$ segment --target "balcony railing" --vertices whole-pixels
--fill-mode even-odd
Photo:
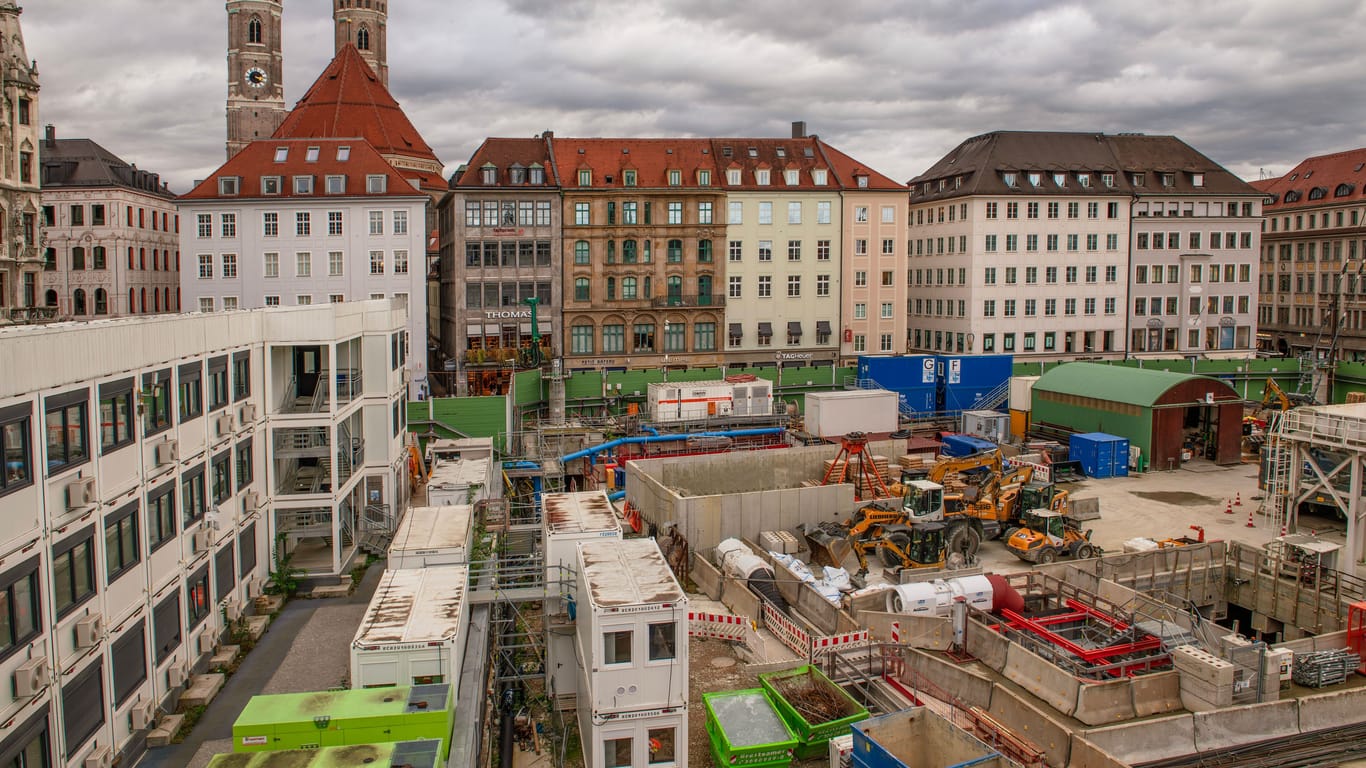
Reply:
[[[30,323],[49,322],[57,319],[58,307],[36,306],[29,307],[17,307],[11,308],[7,311],[8,319],[15,323]]]
[[[671,294],[651,299],[651,305],[656,308],[679,307],[723,307],[725,303],[725,296],[714,294],[689,295],[677,294]]]

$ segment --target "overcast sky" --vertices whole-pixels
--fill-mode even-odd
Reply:
[[[917,175],[966,137],[998,129],[1172,132],[1247,179],[1282,173],[1306,156],[1366,146],[1366,69],[1359,32],[1366,27],[1366,3],[1361,0],[1080,0],[389,0],[390,87],[410,118],[450,171],[466,160],[485,136],[530,136],[548,128],[563,136],[786,136],[792,120],[805,119],[811,131],[879,171],[903,181]],[[223,162],[226,26],[223,0],[21,0],[28,55],[40,63],[41,116],[65,137],[90,137],[126,160],[162,174],[179,193]],[[285,0],[285,85],[287,104],[297,100],[333,56],[331,0]]]

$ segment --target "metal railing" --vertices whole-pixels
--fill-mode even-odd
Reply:
[[[695,295],[675,294],[667,294],[663,296],[658,296],[650,299],[651,306],[655,308],[682,307],[725,307],[725,296],[718,294],[699,294]]]

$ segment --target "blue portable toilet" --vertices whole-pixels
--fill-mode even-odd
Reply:
[[[940,355],[937,367],[939,389],[941,396],[941,410],[952,411],[970,410],[990,407],[990,404],[982,404],[981,399],[1010,380],[1013,367],[1013,355]]]
[[[1071,435],[1069,442],[1069,454],[1071,460],[1080,462],[1084,472],[1090,478],[1100,478],[1123,477],[1128,475],[1129,439],[1100,432]]]

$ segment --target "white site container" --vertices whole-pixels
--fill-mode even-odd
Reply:
[[[751,382],[745,382],[733,384],[733,405],[732,416],[768,416],[774,413],[774,401],[771,381],[762,379]]]
[[[898,393],[885,390],[845,390],[839,391],[808,393],[805,398],[805,423],[807,432],[822,438],[835,438],[857,431],[873,434],[888,434],[898,429]]]
[[[604,714],[686,706],[688,699],[688,632],[687,599],[653,538],[579,543],[576,631],[579,651],[584,667],[578,707],[589,707],[595,719]]]
[[[688,712],[686,708],[669,708],[617,714],[604,718],[595,718],[583,707],[578,712],[581,743],[586,768],[629,765],[633,768],[668,768],[688,765]],[[652,740],[659,746],[651,753]],[[612,752],[612,760],[607,760],[609,748]]]
[[[494,449],[492,438],[433,438],[426,443],[426,462],[430,465],[435,461],[453,461],[463,459],[493,458]]]
[[[984,439],[999,444],[1008,442],[1010,435],[1010,418],[1008,414],[990,410],[969,410],[962,413],[963,426],[962,431],[966,434]]]
[[[356,689],[390,685],[451,684],[453,695],[459,683],[469,619],[469,605],[466,599],[468,567],[463,564],[439,568],[391,570],[385,572],[354,638],[351,649],[351,688]]]
[[[473,533],[473,507],[465,504],[411,507],[403,518],[394,534],[387,556],[387,567],[396,570],[468,563]]]
[[[1015,410],[1028,412],[1032,410],[1032,389],[1039,376],[1015,376],[1010,379],[1008,406],[1011,410]]]
[[[709,381],[667,383],[652,383],[648,385],[648,413],[651,421],[657,423],[698,420],[711,417],[732,415],[735,385],[723,380]]]
[[[546,565],[546,582],[551,594],[572,594],[577,577],[578,542],[621,538],[621,528],[605,490],[545,494],[542,501],[544,561]],[[576,695],[579,682],[579,664],[575,653],[569,601],[553,596],[548,599],[547,611],[550,619],[546,664],[551,695],[559,702],[566,702]]]
[[[432,506],[472,504],[483,499],[495,497],[497,487],[493,482],[492,470],[493,461],[486,459],[465,459],[453,461],[437,461],[430,474],[427,483],[428,504]]]

